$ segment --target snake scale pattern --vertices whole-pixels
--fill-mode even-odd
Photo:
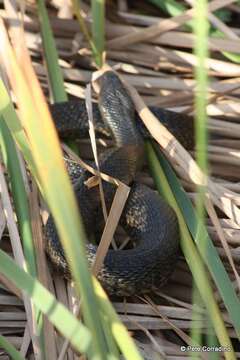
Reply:
[[[103,267],[97,275],[107,293],[122,296],[138,294],[157,289],[165,283],[174,270],[179,254],[179,231],[176,215],[169,205],[161,198],[157,192],[140,183],[134,181],[135,174],[141,168],[144,151],[144,139],[151,137],[136,113],[134,106],[126,90],[118,77],[115,73],[108,71],[101,78],[98,104],[93,103],[93,114],[95,122],[95,129],[97,133],[114,139],[115,146],[103,152],[100,156],[100,167],[101,171],[114,177],[131,186],[131,190],[120,220],[120,224],[131,239],[137,244],[135,248],[124,250],[109,250],[105,258]],[[98,226],[102,215],[99,195],[97,187],[89,189],[85,186],[85,181],[92,176],[88,171],[83,169],[78,165],[67,165],[70,177],[75,180],[74,189],[88,238],[99,231]],[[77,100],[60,103],[49,106],[60,137],[64,139],[86,137],[88,133],[88,118],[84,100]],[[194,145],[193,121],[190,117],[172,112],[156,107],[149,107],[155,116],[175,135],[185,148],[192,149]],[[52,217],[50,216],[45,227],[46,248],[48,254],[55,266],[69,278],[70,274]],[[103,186],[107,207],[110,208],[116,188],[112,185],[104,181]],[[89,265],[93,264],[96,254],[97,247],[90,242],[85,245]]]

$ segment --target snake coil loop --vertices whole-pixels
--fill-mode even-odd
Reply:
[[[150,136],[135,113],[133,104],[123,85],[116,74],[110,71],[104,74],[101,80],[101,88],[98,105],[94,104],[93,109],[97,132],[114,138],[116,145],[113,149],[107,150],[100,157],[100,170],[132,186],[131,190],[120,220],[121,225],[129,237],[138,245],[134,248],[126,250],[109,250],[105,258],[103,266],[97,277],[109,294],[124,296],[142,293],[150,290],[157,289],[165,283],[171,274],[177,261],[179,252],[179,231],[176,215],[169,205],[153,190],[144,185],[134,182],[134,177],[142,161],[143,147],[143,139]],[[84,101],[78,101],[55,104],[50,108],[58,131],[61,137],[74,137],[78,134],[85,136],[88,130],[88,121]],[[79,167],[70,170],[78,178],[75,191],[80,210],[88,237],[97,229],[96,221],[99,217],[100,198],[96,188],[89,189],[83,184],[92,175]],[[193,148],[193,123],[191,118],[158,108],[150,108],[154,113],[179,139],[186,148]],[[57,233],[53,218],[50,216],[45,227],[45,233],[48,255],[59,270],[63,271],[66,277],[70,276],[69,269]],[[103,187],[107,205],[109,207],[113,198],[115,190],[113,185],[103,182]],[[90,265],[94,263],[97,246],[87,242],[86,247],[87,257]]]

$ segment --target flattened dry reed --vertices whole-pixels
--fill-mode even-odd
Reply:
[[[210,139],[208,150],[208,156],[210,163],[210,177],[207,188],[213,197],[214,203],[220,207],[224,215],[218,218],[210,203],[207,207],[209,214],[207,228],[217,247],[236,289],[239,285],[239,253],[240,217],[239,206],[240,202],[239,167],[240,149],[239,145],[240,131],[239,116],[240,66],[231,62],[220,54],[224,51],[240,53],[239,40],[240,32],[238,28],[230,27],[216,19],[212,12],[217,8],[227,7],[236,14],[240,9],[230,1],[213,0],[209,6],[209,17],[212,23],[226,34],[224,38],[209,38],[211,54],[206,63],[210,76],[214,77],[209,87],[210,96],[207,112],[210,117],[208,124]],[[187,32],[180,26],[192,17],[192,9],[174,18],[163,19],[156,16],[138,15],[127,8],[125,1],[115,22],[108,20],[106,24],[107,52],[107,62],[119,71],[123,78],[138,90],[148,105],[156,105],[166,107],[175,111],[192,113],[195,82],[193,72],[197,62],[195,55],[191,54],[194,38],[192,34]],[[155,311],[149,301],[145,303],[138,298],[129,299],[125,302],[115,301],[114,305],[129,329],[139,336],[141,327],[145,329],[145,334],[138,342],[138,346],[152,355],[157,343],[166,358],[175,356],[180,360],[182,354],[171,331],[168,338],[166,332],[173,329],[186,336],[191,326],[200,328],[203,333],[207,333],[207,322],[195,320],[191,323],[192,311],[191,299],[192,281],[190,273],[182,258],[170,283],[154,296]],[[79,25],[73,18],[58,18],[56,12],[52,12],[51,22],[62,66],[66,89],[69,94],[76,97],[84,97],[85,85],[90,82],[93,69],[87,42],[79,34]],[[10,342],[26,353],[30,339],[25,320],[31,321],[31,312],[22,310],[21,301],[10,293],[20,296],[19,292],[1,276],[0,306],[7,306],[9,311],[2,311],[0,315],[0,329]],[[33,57],[34,67],[46,93],[48,89],[46,71],[42,64],[42,47],[39,34],[39,28],[35,18],[34,10],[30,4],[26,6],[27,13],[23,17],[27,43]],[[183,184],[194,202],[196,195],[196,185],[201,177],[195,167],[190,176],[187,160],[189,155],[178,149],[178,161],[176,161],[176,151],[170,156]],[[72,309],[70,290],[62,278],[54,274],[50,287],[56,294],[57,298]],[[13,211],[9,208],[8,228],[11,240],[18,239],[18,234],[15,230]],[[49,345],[54,354],[61,354],[63,340],[55,333],[56,340]],[[223,309],[223,314],[229,335],[235,338],[235,333],[227,315]],[[6,219],[1,215],[0,222],[1,236],[5,227]],[[4,10],[0,10],[0,15],[9,20],[9,14]],[[75,355],[68,348],[68,359],[74,359]],[[89,10],[87,4],[82,11],[89,16]],[[119,209],[114,207],[115,219],[119,214]],[[56,0],[54,4],[61,10],[61,5]],[[111,227],[108,241],[115,229]],[[100,254],[99,258],[101,263],[104,255]],[[88,17],[85,24],[90,28]],[[204,314],[204,309],[200,308],[199,313]],[[15,253],[20,254],[22,250],[17,249]],[[45,280],[49,281],[48,271]],[[152,182],[146,177],[145,182]],[[157,315],[156,308],[162,315]],[[220,297],[216,291],[216,298]],[[4,208],[8,209],[5,202]]]

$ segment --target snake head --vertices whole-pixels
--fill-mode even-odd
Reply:
[[[112,71],[106,71],[102,76],[100,82],[99,104],[99,108],[103,119],[105,123],[107,123],[111,130],[116,142],[117,146],[120,147],[126,145],[136,145],[138,146],[143,144],[142,138],[136,126],[135,119],[135,108],[131,98],[128,93],[118,76]]]

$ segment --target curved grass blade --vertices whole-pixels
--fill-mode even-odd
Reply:
[[[230,317],[238,337],[240,337],[240,301],[237,296],[226,271],[207,231],[204,225],[200,222],[201,229],[201,233],[205,238],[206,250],[199,246],[199,242],[196,243],[198,249],[212,276],[221,295]],[[174,172],[169,164],[159,150],[155,148],[157,152],[157,156],[160,162],[172,192],[183,215],[190,232],[194,240],[196,239],[198,228],[199,219],[197,217],[192,204],[190,200],[182,188]]]
[[[44,313],[54,325],[71,343],[76,349],[82,353],[86,353],[88,350],[92,339],[89,330],[74,317],[61,303],[57,301],[52,294],[35,279],[28,274],[23,270],[17,266],[13,260],[0,249],[0,271],[17,287],[25,292],[32,300],[36,307]]]
[[[166,178],[165,171],[162,167],[154,150],[149,141],[146,146],[150,169],[154,179],[157,189],[160,193],[174,209],[178,218],[181,238],[181,247],[187,262],[191,270],[194,279],[213,325],[217,336],[221,345],[226,347],[231,351],[224,353],[226,359],[235,359],[233,348],[222,318],[221,313],[215,300],[208,276],[202,260],[195,246],[186,224],[185,219],[185,214],[183,215],[177,201],[177,196],[176,199],[168,178]],[[162,163],[163,156],[160,157]]]
[[[108,347],[112,355],[117,359],[119,356],[119,352],[114,341],[114,339],[109,322],[111,322],[109,314],[107,311],[105,315],[101,317],[103,324],[103,328],[105,333],[105,337],[108,344]],[[50,78],[50,85],[52,89],[52,91],[53,97],[55,102],[60,101],[62,100],[57,92],[57,88],[53,86],[54,84],[54,77],[57,72],[57,71],[54,72]],[[51,68],[49,65],[48,68],[48,72],[50,72],[54,65],[56,68],[59,67],[58,62],[57,64],[56,58],[52,58],[53,57],[50,56],[46,57],[47,63],[51,57]],[[44,25],[43,23],[42,26],[41,33],[45,32],[45,37],[52,37],[51,33],[48,33],[47,24],[45,30]],[[127,338],[129,337],[128,333],[126,331],[124,339],[124,343],[121,343],[122,346],[124,344],[122,351],[124,352],[125,347],[128,342]],[[47,18],[47,13],[44,11],[42,15],[41,14],[41,18]],[[45,54],[47,54],[49,50],[48,46],[46,49],[45,47]],[[64,85],[62,82],[62,93],[64,90]],[[121,324],[119,318],[117,323]],[[123,325],[119,325],[120,328],[124,327]],[[134,347],[134,343],[130,345]],[[42,0],[39,0],[40,3],[42,3]],[[115,322],[117,318],[118,317],[115,317]],[[54,42],[54,39],[50,40]],[[108,301],[107,298],[106,296],[106,301]]]
[[[19,140],[20,146],[21,148],[23,143],[23,151],[24,149],[24,136],[25,134],[13,108],[7,93],[6,91],[2,91],[2,95],[3,95],[0,99],[0,105],[1,105],[5,115],[12,115],[11,117],[7,116],[10,121],[7,125],[8,125],[10,129],[13,133],[15,139]],[[114,312],[114,323],[118,325],[124,335],[123,337],[123,341],[120,341],[119,347],[123,353],[127,354],[130,353],[130,355],[126,355],[126,358],[130,360],[132,359],[131,354],[137,354],[135,359],[142,359],[138,353],[134,343],[128,334],[127,330],[124,326],[119,320],[115,311],[111,306],[111,311],[105,306],[105,313],[110,320],[112,318]],[[116,330],[114,334],[117,343],[118,341],[118,335]],[[96,306],[94,311],[95,313],[97,308],[98,310],[98,306]],[[5,90],[3,84],[2,85],[2,90]],[[55,178],[55,171],[53,176]],[[0,90],[1,88],[1,82],[0,84]],[[104,301],[107,303],[107,300]],[[20,137],[20,139],[17,138]]]
[[[24,360],[20,352],[18,352],[15,348],[4,336],[0,335],[0,348],[4,349],[8,355],[12,358],[10,359],[17,360]]]
[[[77,291],[81,294],[83,307],[84,319],[91,330],[93,337],[93,344],[94,356],[104,359],[107,357],[107,349],[99,314],[96,310],[97,308],[97,302],[94,295],[91,278],[85,253],[84,241],[86,238],[82,223],[81,223],[76,202],[69,179],[67,175],[55,130],[52,124],[49,112],[43,95],[32,68],[30,64],[23,74],[19,67],[12,49],[8,41],[7,36],[4,36],[0,48],[3,53],[3,48],[7,59],[4,63],[17,99],[23,125],[28,137],[34,159],[38,172],[43,190],[57,227],[70,268],[76,281]],[[0,99],[4,107],[8,105],[8,100],[6,99]]]
[[[43,95],[33,74],[30,78],[29,72],[31,72],[28,65],[28,73],[25,75],[31,88],[31,93],[24,76],[18,66],[10,45],[4,47],[9,59],[5,64],[17,98],[23,124],[29,140],[43,190],[58,229],[65,253],[73,275],[76,281],[76,287],[81,296],[84,319],[92,334],[91,358],[101,359],[115,358],[109,350],[105,341],[104,334],[98,311],[99,306],[94,296],[90,275],[88,269],[88,264],[85,256],[84,245],[80,240],[85,240],[85,234],[77,209],[76,203],[72,191],[70,183],[67,177],[55,131],[52,126]],[[0,100],[3,108],[8,107],[10,98],[6,97]],[[137,352],[136,348],[132,342],[129,350]],[[40,136],[44,131],[44,138]],[[129,345],[129,340],[125,342]]]

